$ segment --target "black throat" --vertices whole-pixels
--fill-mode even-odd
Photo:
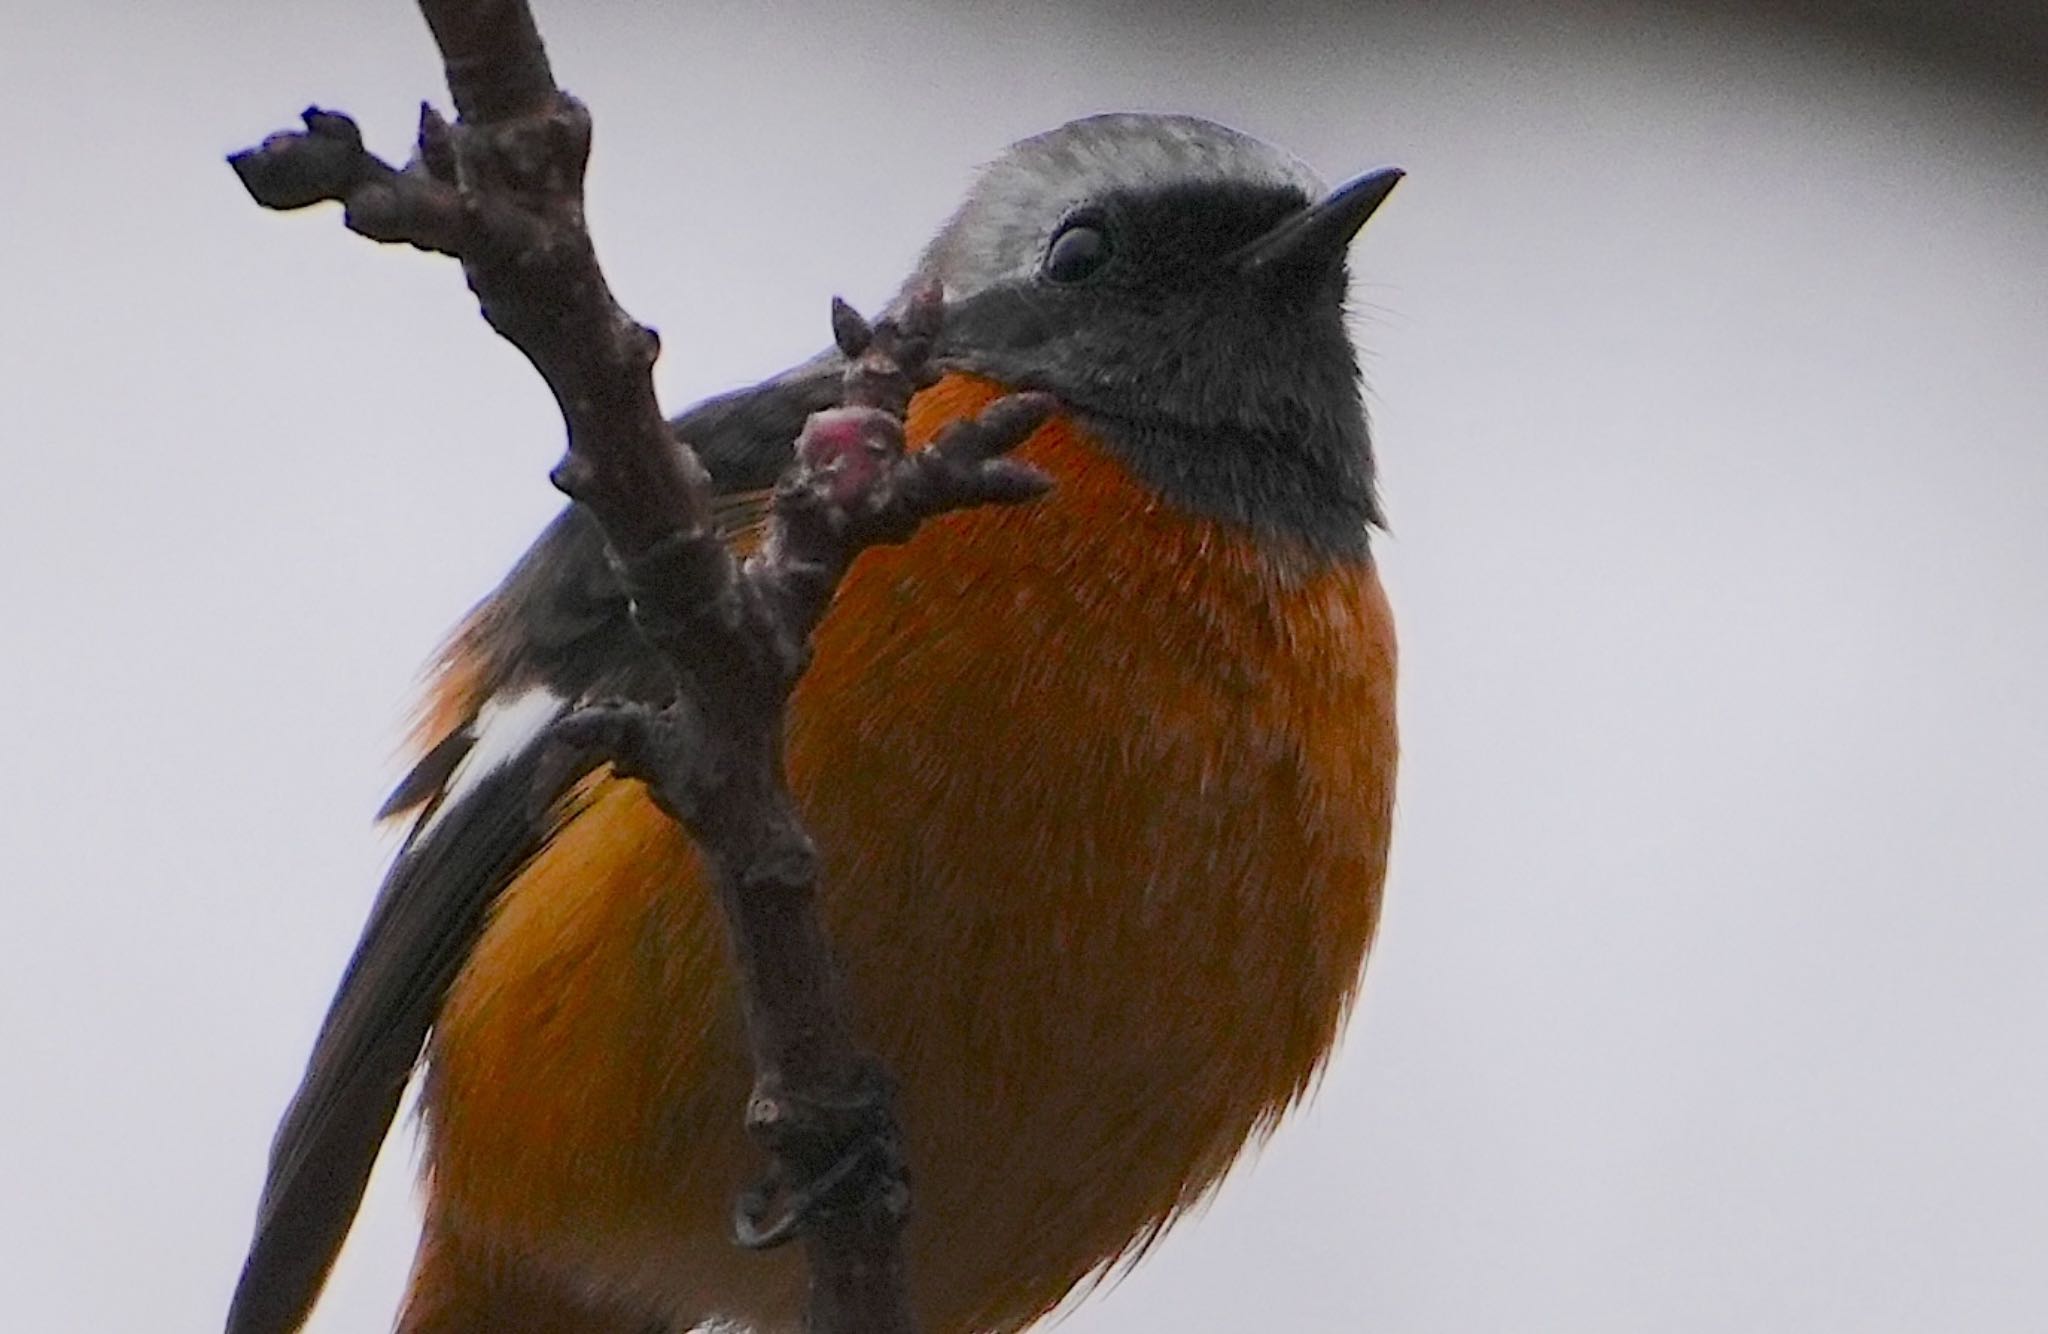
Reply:
[[[1133,420],[1082,408],[1078,414],[1086,425],[1162,498],[1188,511],[1246,527],[1264,538],[1300,545],[1310,554],[1329,560],[1357,560],[1369,555],[1371,530],[1382,525],[1372,460],[1362,415],[1353,431],[1337,420],[1310,431],[1277,435],[1239,426],[1201,428],[1166,420]]]
[[[1047,300],[1038,291],[998,288],[971,297],[951,310],[941,349],[945,362],[1016,388],[1056,393],[1148,485],[1174,506],[1231,523],[1329,561],[1365,558],[1372,529],[1381,524],[1372,450],[1355,359],[1338,302],[1326,292],[1278,305],[1217,304],[1229,294],[1196,294],[1144,312],[1142,327],[1122,311]]]

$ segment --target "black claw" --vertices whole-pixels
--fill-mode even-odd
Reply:
[[[695,713],[680,707],[658,707],[634,701],[616,701],[587,705],[564,716],[549,731],[550,744],[576,758],[585,769],[608,761],[618,776],[643,782],[658,805],[679,821],[688,823],[694,812],[680,804],[694,788],[689,776],[702,755],[701,729],[694,725]]]
[[[742,1193],[735,1204],[731,1227],[736,1242],[747,1249],[770,1249],[801,1235],[808,1223],[821,1213],[871,1201],[897,1221],[906,1215],[910,1203],[909,1180],[900,1135],[892,1116],[892,1086],[885,1076],[871,1070],[866,1084],[845,1101],[806,1103],[756,1093],[747,1106],[748,1132],[769,1148],[777,1161],[764,1179]]]
[[[551,728],[550,741],[576,751],[628,763],[639,754],[651,729],[650,716],[653,711],[643,705],[623,702],[609,702],[584,706],[560,718]]]

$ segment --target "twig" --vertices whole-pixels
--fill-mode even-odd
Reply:
[[[647,784],[659,804],[688,828],[706,855],[729,929],[756,1076],[746,1123],[773,1160],[769,1178],[738,1202],[734,1230],[750,1246],[805,1236],[812,1279],[810,1328],[820,1334],[906,1334],[912,1328],[900,1246],[909,1193],[886,1072],[856,1044],[845,995],[815,908],[819,861],[786,786],[781,755],[786,703],[808,660],[810,636],[855,556],[871,545],[905,540],[926,519],[958,508],[1031,499],[1049,484],[1030,467],[1001,457],[1044,421],[1051,403],[1038,394],[1007,397],[918,453],[905,453],[902,416],[913,391],[930,380],[929,354],[943,314],[936,291],[912,298],[899,320],[873,325],[835,301],[833,334],[849,361],[845,406],[813,416],[797,442],[796,461],[777,489],[767,541],[741,565],[712,523],[708,474],[662,418],[650,378],[659,340],[613,300],[585,226],[582,186],[591,133],[586,108],[557,88],[525,0],[423,0],[460,118],[454,126],[424,107],[413,160],[398,170],[369,154],[349,117],[311,108],[302,131],[280,134],[229,160],[258,202],[281,210],[338,200],[353,231],[457,257],[489,323],[529,358],[557,397],[569,443],[552,479],[598,519],[644,635],[673,668],[678,693],[670,706],[600,705],[563,720],[560,738]]]

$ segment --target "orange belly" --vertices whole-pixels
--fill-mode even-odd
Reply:
[[[1054,420],[1019,451],[1057,479],[1052,495],[1030,506],[949,516],[906,545],[863,556],[818,636],[816,662],[791,703],[789,773],[827,863],[823,902],[865,1037],[898,1077],[916,1201],[908,1238],[914,1299],[931,1334],[1019,1327],[1088,1274],[1156,1234],[1302,1093],[1336,1036],[1376,923],[1394,786],[1394,643],[1386,604],[1370,563],[1325,564],[1165,508],[1065,420]],[[431,1216],[591,1289],[630,1293],[685,1319],[727,1314],[773,1329],[793,1320],[802,1286],[795,1253],[742,1254],[725,1239],[731,1199],[760,1167],[739,1123],[749,1079],[720,927],[690,846],[633,784],[600,777],[585,785],[578,814],[508,891],[444,1008],[430,1056]],[[918,398],[912,440],[993,398],[995,387],[955,376]]]

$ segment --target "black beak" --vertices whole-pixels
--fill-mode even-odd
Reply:
[[[1400,168],[1386,168],[1357,178],[1332,191],[1327,197],[1294,214],[1229,256],[1226,261],[1247,275],[1279,275],[1333,267],[1341,261],[1350,240],[1382,204],[1405,174]]]

